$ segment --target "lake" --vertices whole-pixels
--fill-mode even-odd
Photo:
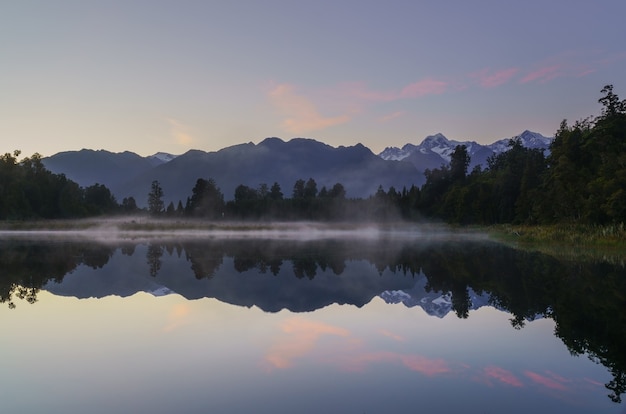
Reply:
[[[578,262],[511,248],[479,236],[421,230],[383,230],[317,231],[305,227],[279,231],[114,234],[85,232],[53,232],[1,233],[0,238],[0,306],[2,369],[2,411],[18,413],[101,413],[124,412],[177,413],[314,413],[329,412],[356,413],[411,412],[448,413],[626,413],[621,397],[626,388],[626,271],[623,264],[596,260]]]

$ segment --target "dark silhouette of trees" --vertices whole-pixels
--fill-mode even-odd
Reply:
[[[215,182],[212,178],[208,180],[199,178],[192,190],[192,194],[189,205],[189,213],[193,216],[214,219],[223,217],[225,205],[223,194]]]
[[[121,211],[128,214],[129,213],[135,213],[139,211],[139,209],[133,196],[123,198],[121,206]]]
[[[594,119],[590,118],[577,122],[571,127],[563,120],[550,149],[551,153],[548,158],[548,168],[544,178],[543,199],[541,206],[543,222],[559,221],[602,224],[623,222],[626,218],[626,101],[621,101],[613,91],[613,85],[607,85],[601,91],[606,95],[598,100],[603,106],[602,114]]]
[[[0,220],[48,219],[63,218],[73,218],[116,213],[120,208],[109,190],[104,185],[98,184],[83,188],[62,174],[55,174],[46,169],[42,162],[42,156],[36,153],[19,161],[20,150],[0,156]]]
[[[164,210],[164,203],[163,198],[164,194],[162,189],[158,180],[154,180],[151,185],[151,189],[148,195],[148,211],[152,216],[160,215]]]
[[[276,182],[275,181],[270,190],[269,197],[270,199],[274,201],[278,201],[283,199],[283,193],[282,193],[280,185]]]
[[[97,183],[93,185],[85,188],[84,197],[85,202],[90,215],[98,215],[114,213],[119,207],[114,197],[109,189],[103,185]]]

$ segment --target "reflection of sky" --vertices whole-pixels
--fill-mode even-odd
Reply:
[[[619,411],[620,406],[610,403],[603,385],[610,378],[603,368],[584,358],[573,358],[552,334],[554,326],[550,320],[536,320],[517,332],[509,324],[508,315],[490,308],[481,308],[464,321],[451,314],[442,319],[431,317],[420,309],[388,304],[377,298],[362,308],[334,305],[313,312],[296,314],[286,311],[269,314],[254,308],[235,307],[210,299],[188,301],[176,295],[155,298],[143,292],[128,298],[113,297],[83,300],[53,296],[43,291],[35,305],[21,304],[13,311],[0,307],[0,316],[5,332],[0,340],[0,350],[4,357],[2,381],[3,409],[7,412],[155,412],[388,412],[394,410],[444,412],[543,412],[594,413]]]

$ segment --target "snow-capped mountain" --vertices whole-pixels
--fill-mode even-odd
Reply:
[[[534,149],[542,149],[547,150],[553,138],[546,137],[538,133],[526,130],[519,135],[512,139],[520,138],[522,145],[527,148]],[[506,138],[497,141],[487,146],[496,154],[504,152],[508,149],[508,145],[511,138]]]
[[[175,155],[163,152],[158,152],[146,158],[153,160],[158,161],[159,164],[166,163],[170,161],[171,161],[177,157],[177,155]]]
[[[485,165],[489,156],[507,151],[510,139],[520,138],[523,146],[529,148],[537,148],[547,150],[552,139],[537,133],[526,130],[516,137],[501,139],[489,145],[482,145],[472,141],[462,141],[450,140],[440,133],[426,137],[419,145],[407,144],[401,148],[393,147],[387,147],[378,155],[385,160],[402,160],[411,162],[420,171],[439,167],[450,162],[451,156],[457,145],[465,145],[471,158],[470,169],[477,165]]]

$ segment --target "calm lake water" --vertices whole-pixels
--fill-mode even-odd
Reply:
[[[579,263],[512,249],[486,240],[407,233],[333,233],[301,238],[295,233],[119,238],[97,241],[94,236],[0,236],[0,348],[3,358],[0,388],[2,412],[13,413],[323,413],[371,413],[404,412],[453,413],[626,413],[621,397],[626,385],[626,273],[622,265],[600,262]]]

